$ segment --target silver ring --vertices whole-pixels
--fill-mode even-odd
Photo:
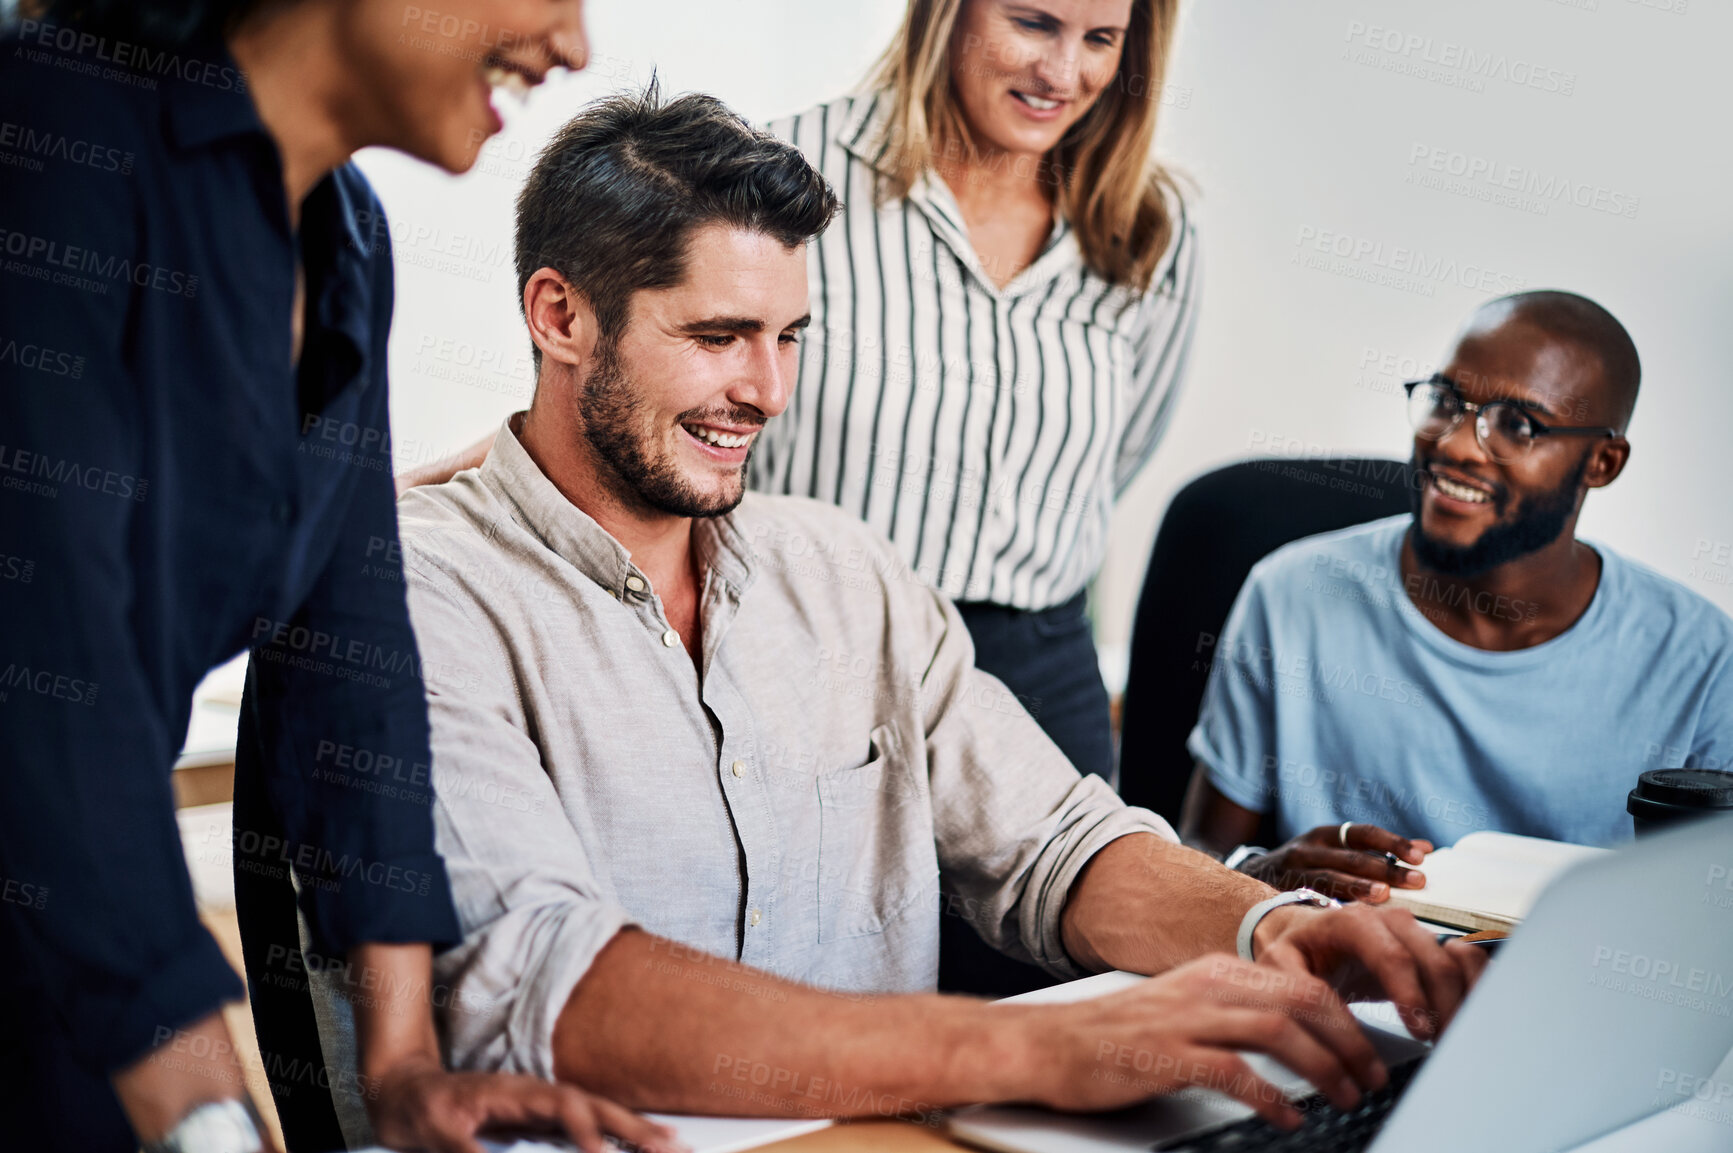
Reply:
[[[1344,821],[1339,829],[1339,839],[1343,848],[1348,848],[1348,831],[1352,823],[1351,821]]]

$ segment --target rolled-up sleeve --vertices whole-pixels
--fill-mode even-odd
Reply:
[[[948,898],[992,947],[1066,977],[1082,975],[1065,952],[1060,923],[1073,884],[1088,861],[1109,842],[1132,833],[1151,833],[1177,842],[1172,826],[1153,812],[1125,805],[1100,777],[1080,775],[1001,681],[975,667],[972,642],[958,611],[941,595],[928,592],[923,624],[933,654],[922,683],[927,761],[943,887]]]
[[[412,617],[428,663],[462,671],[462,677],[428,678],[438,842],[447,864],[463,933],[462,944],[436,959],[437,980],[451,992],[443,1011],[449,1062],[459,1069],[512,1071],[553,1078],[552,1033],[569,995],[602,949],[632,918],[602,890],[524,723],[513,672],[491,629],[476,617],[464,593],[431,561],[406,559]]]

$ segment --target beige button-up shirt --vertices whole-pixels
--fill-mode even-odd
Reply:
[[[750,495],[733,514],[695,524],[702,569],[702,655],[697,665],[670,627],[654,588],[618,542],[557,492],[506,424],[485,464],[441,486],[415,489],[400,502],[404,573],[423,662],[431,715],[438,846],[446,859],[466,939],[437,961],[451,1059],[457,1066],[552,1075],[551,1030],[571,991],[606,942],[626,924],[793,979],[847,991],[927,991],[936,986],[939,916],[964,915],[994,946],[1063,974],[1075,973],[1061,945],[1060,917],[1071,885],[1088,859],[1108,841],[1133,832],[1174,833],[1159,816],[1125,806],[1098,777],[1081,777],[998,680],[974,668],[970,637],[950,601],[912,577],[887,541],[843,511],[809,499]]]

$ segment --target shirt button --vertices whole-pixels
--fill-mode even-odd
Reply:
[[[749,927],[755,927],[759,925],[762,919],[761,911],[757,909],[752,909],[749,915]]]
[[[744,776],[746,771],[746,765],[744,761],[740,760],[736,760],[732,763],[731,770],[736,779]]]
[[[646,586],[645,582],[639,577],[633,575],[627,577],[624,582],[627,589],[635,593],[643,592]]]
[[[272,506],[271,513],[272,519],[280,525],[288,525],[293,518],[293,507],[288,501],[279,501]]]
[[[680,637],[676,630],[669,628],[661,636],[662,643],[667,647],[676,647],[680,642]]]

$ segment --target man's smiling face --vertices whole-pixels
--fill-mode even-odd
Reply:
[[[1538,437],[1528,450],[1500,461],[1477,441],[1474,416],[1466,415],[1442,438],[1415,437],[1413,460],[1416,476],[1413,542],[1417,558],[1426,568],[1469,578],[1547,546],[1572,526],[1584,491],[1582,481],[1595,441],[1576,437]],[[1548,426],[1604,424],[1602,370],[1598,358],[1575,343],[1559,340],[1519,316],[1494,317],[1465,331],[1440,371],[1471,404],[1510,400]]]
[[[578,393],[585,437],[616,498],[641,511],[688,517],[721,515],[736,507],[744,495],[746,465],[760,429],[786,409],[797,376],[799,334],[809,321],[805,247],[789,248],[762,232],[717,224],[695,229],[687,248],[685,277],[680,285],[634,293],[623,331],[598,343],[596,358]]]

